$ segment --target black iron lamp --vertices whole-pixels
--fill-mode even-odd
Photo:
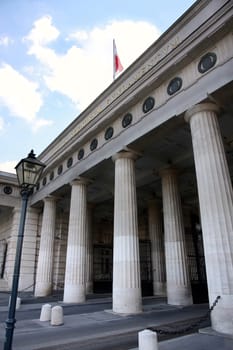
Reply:
[[[18,287],[20,272],[21,258],[23,242],[24,234],[24,228],[25,224],[26,214],[28,199],[31,194],[33,189],[37,184],[39,180],[44,169],[45,165],[36,158],[33,149],[28,155],[28,157],[21,160],[15,167],[19,184],[19,186],[21,189],[22,205],[17,242],[16,255],[15,259],[14,272],[12,281],[12,285],[10,301],[8,315],[6,322],[6,330],[4,346],[4,350],[12,350],[13,334],[16,320],[15,317],[16,304],[18,291]]]

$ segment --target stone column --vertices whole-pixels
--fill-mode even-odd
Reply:
[[[162,231],[162,227],[160,211],[156,200],[151,200],[148,204],[148,215],[149,231],[149,235],[151,243],[152,272],[153,276],[153,295],[166,295],[165,271],[164,243],[164,236]]]
[[[161,171],[162,183],[163,204],[164,220],[165,248],[166,267],[167,291],[168,304],[175,305],[187,305],[192,304],[192,300],[191,287],[189,277],[187,258],[185,242],[184,226],[182,213],[181,202],[178,188],[177,177],[177,173],[175,169],[169,168]]]
[[[85,301],[86,285],[86,245],[87,223],[87,183],[88,183],[86,179],[79,178],[79,179],[72,182],[70,212],[68,234],[68,238],[66,260],[65,282],[64,289],[64,302],[69,303],[80,303]]]
[[[4,239],[0,241],[0,277],[1,279],[4,273],[3,268],[4,270],[4,265],[5,261],[4,261],[6,258],[6,253],[7,243],[5,239]]]
[[[113,157],[115,164],[115,185],[114,208],[114,243],[113,266],[113,311],[117,313],[126,314],[134,314],[142,311],[140,272],[139,240],[138,235],[137,209],[136,188],[134,162],[136,158],[135,154],[128,152],[120,152]]]
[[[53,279],[52,275],[53,269],[54,243],[55,228],[56,210],[56,198],[52,196],[44,198],[44,206],[42,222],[40,244],[38,261],[37,268],[36,279],[35,292],[35,296],[49,296],[52,292],[52,287]]]
[[[211,314],[212,327],[215,331],[233,335],[233,193],[231,181],[220,130],[217,117],[218,107],[212,103],[204,103],[195,106],[185,114],[185,119],[190,122],[196,172],[203,238],[206,265],[209,299],[210,306],[219,294],[221,298]]]
[[[93,244],[92,225],[92,220],[93,208],[92,204],[89,203],[87,207],[87,224],[86,243],[86,293],[93,293]]]

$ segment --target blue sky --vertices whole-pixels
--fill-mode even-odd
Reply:
[[[132,0],[119,0],[115,1],[103,0],[96,1],[91,0],[0,0],[0,150],[0,171],[12,171],[19,160],[27,155],[32,148],[38,156],[60,132],[112,82],[112,39],[115,38],[118,54],[125,69],[196,1],[190,0],[165,0],[161,1],[151,0],[138,1]]]

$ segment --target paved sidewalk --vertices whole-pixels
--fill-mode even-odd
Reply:
[[[64,326],[54,327],[47,322],[41,322],[37,319],[17,321],[16,328],[14,332],[14,350],[40,350],[76,349],[83,348],[78,346],[83,342],[96,340],[107,337],[114,337],[135,332],[135,334],[144,329],[154,327],[158,328],[165,325],[178,326],[185,322],[191,323],[198,319],[206,313],[208,306],[203,304],[186,307],[178,307],[167,305],[164,298],[157,298],[153,297],[143,298],[144,310],[142,314],[134,315],[121,316],[111,312],[111,297],[104,298],[93,296],[84,304],[92,304],[101,303],[109,305],[109,309],[94,312],[73,314],[64,317]],[[169,340],[159,342],[159,350],[229,350],[233,350],[233,338],[224,337],[208,330],[207,334],[196,333]],[[25,298],[22,302],[19,312],[21,311],[41,309],[42,305],[48,302],[53,305],[57,304],[62,305],[64,303],[56,301],[52,298],[40,300]],[[0,312],[6,312],[9,295],[0,293]],[[5,331],[5,325],[3,321],[0,325],[0,350],[3,346]],[[63,305],[65,310],[67,305]]]

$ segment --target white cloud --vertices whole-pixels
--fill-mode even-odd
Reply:
[[[0,46],[7,46],[12,43],[13,43],[13,40],[7,36],[5,35],[4,35],[0,37]]]
[[[25,39],[33,42],[33,45],[37,46],[41,46],[46,45],[51,42],[57,39],[59,35],[59,31],[52,24],[52,19],[51,17],[47,15],[48,16],[43,16],[43,17],[34,22],[34,26],[27,37],[23,39]]]
[[[8,161],[0,163],[0,171],[2,171],[12,173],[16,173],[15,168],[16,164],[17,166],[18,161]]]
[[[30,45],[28,53],[35,56],[40,63],[46,68],[46,72],[43,76],[45,83],[50,90],[58,92],[70,98],[77,106],[81,110],[88,106],[112,81],[112,39],[116,39],[117,50],[124,68],[126,68],[149,46],[157,39],[160,34],[159,30],[153,25],[149,23],[140,21],[136,22],[132,21],[113,21],[102,27],[96,27],[88,31],[78,30],[68,36],[68,39],[77,40],[77,44],[73,44],[63,55],[59,55],[55,50],[48,47],[49,43],[58,38],[59,32],[52,23],[51,17],[44,17],[34,23],[34,27],[26,39],[30,41]],[[45,33],[48,35],[46,40]]]
[[[35,130],[39,127],[37,126],[49,124],[52,122],[37,118],[37,114],[42,106],[43,102],[41,95],[38,91],[38,85],[34,82],[30,81],[17,71],[7,64],[3,64],[0,68],[0,102],[7,107],[12,115],[23,119],[32,125],[33,130]]]

